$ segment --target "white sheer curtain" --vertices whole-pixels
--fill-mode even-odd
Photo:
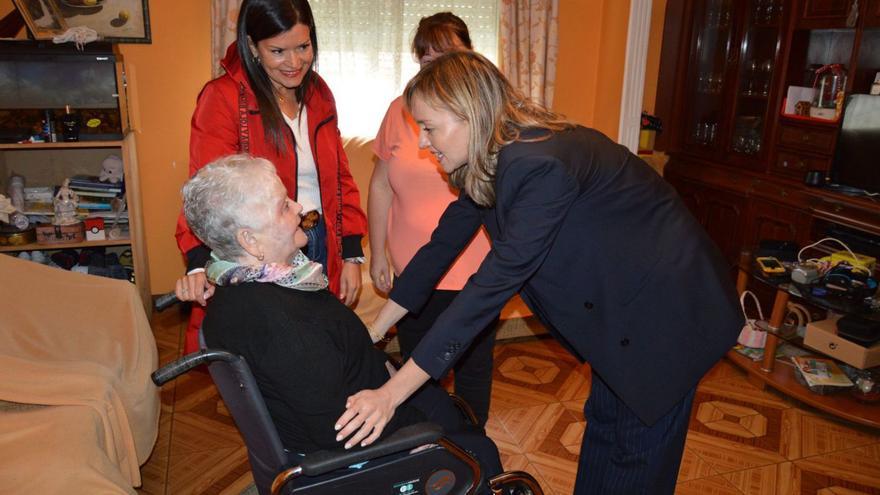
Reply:
[[[347,136],[374,137],[390,102],[400,94],[407,81],[418,71],[418,65],[411,55],[410,46],[418,22],[422,17],[443,11],[450,11],[462,18],[468,26],[475,49],[496,63],[498,56],[498,0],[449,0],[445,1],[415,0],[310,0],[318,31],[319,57],[317,70],[330,86],[336,97],[341,131]]]

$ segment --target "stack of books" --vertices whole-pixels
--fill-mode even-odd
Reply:
[[[115,212],[113,200],[117,198],[124,202],[124,183],[101,182],[96,176],[76,175],[70,178],[69,186],[79,197],[78,209],[86,212],[87,218],[102,218],[111,223],[128,223],[128,212],[123,203],[116,207],[125,211]]]
[[[112,211],[111,200],[122,195],[123,189],[123,183],[118,183],[100,182],[97,176],[77,175],[70,178],[69,188],[79,196],[79,208],[86,210],[90,213],[96,211]]]

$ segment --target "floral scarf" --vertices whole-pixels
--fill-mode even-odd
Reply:
[[[270,282],[284,287],[306,291],[316,291],[324,289],[328,286],[328,281],[321,264],[310,260],[302,252],[298,252],[289,263],[272,263],[257,265],[246,265],[219,259],[213,252],[206,268],[206,275],[210,282],[216,285],[223,286],[236,285],[248,282]]]

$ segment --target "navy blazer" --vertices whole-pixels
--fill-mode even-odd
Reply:
[[[646,425],[653,424],[687,393],[735,342],[744,322],[728,268],[719,251],[671,187],[643,161],[596,130],[580,127],[552,134],[544,141],[511,143],[499,152],[496,179],[496,205],[491,208],[479,207],[464,193],[446,209],[429,243],[421,248],[395,283],[389,298],[417,314],[439,279],[482,223],[491,238],[491,251],[449,308],[443,313],[413,353],[414,361],[434,378],[442,377],[480,330],[486,327],[516,291],[547,328],[572,352],[587,363]],[[535,137],[547,131],[531,131],[527,136]]]

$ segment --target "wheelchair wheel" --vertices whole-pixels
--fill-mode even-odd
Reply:
[[[520,471],[508,471],[500,474],[489,481],[489,485],[494,495],[543,495],[543,491],[538,483],[530,474]]]

